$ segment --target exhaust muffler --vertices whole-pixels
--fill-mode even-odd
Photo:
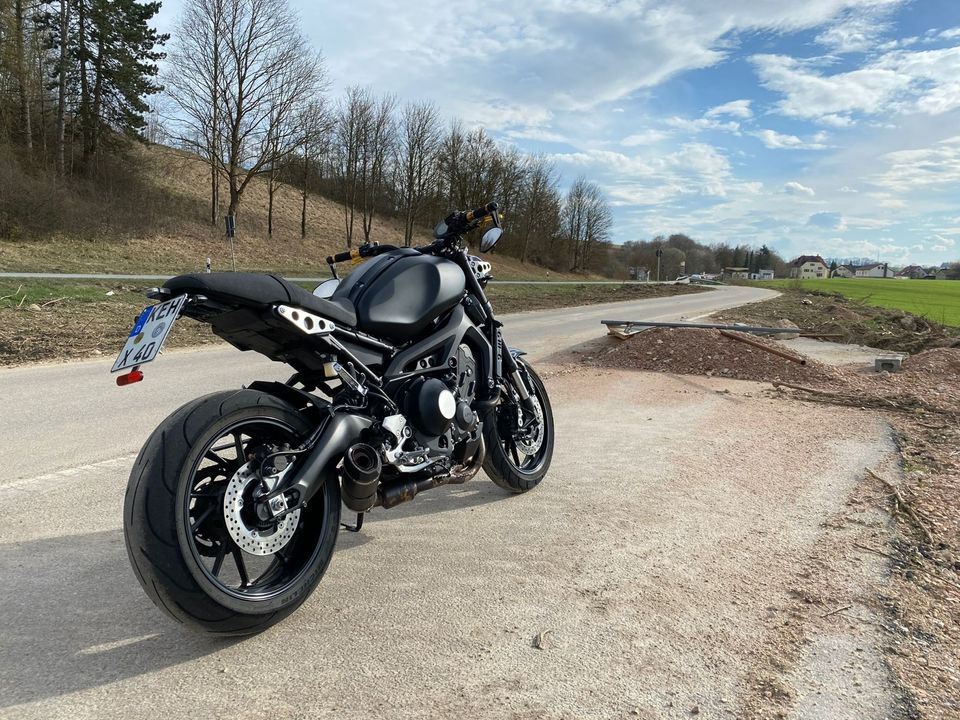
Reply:
[[[379,455],[373,447],[364,443],[356,443],[348,448],[343,458],[343,470],[341,492],[343,502],[350,510],[360,513],[368,511],[376,504],[382,466]]]

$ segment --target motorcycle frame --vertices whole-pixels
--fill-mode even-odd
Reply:
[[[483,387],[479,387],[474,405],[482,414],[499,403],[503,383],[511,381],[523,401],[529,394],[518,371],[517,359],[523,352],[512,348],[504,354],[501,327],[483,287],[471,269],[460,237],[454,243],[431,248],[432,253],[455,262],[465,274],[465,292],[461,301],[439,318],[423,336],[399,347],[333,321],[333,332],[325,335],[304,335],[280,317],[276,305],[257,318],[283,340],[272,352],[241,341],[235,331],[217,325],[217,317],[225,311],[237,310],[198,296],[183,313],[212,325],[216,333],[240,349],[255,349],[271,358],[291,365],[297,371],[285,384],[257,382],[250,386],[277,396],[303,411],[311,408],[318,425],[296,452],[302,456],[273,491],[261,499],[265,504],[294,490],[295,497],[286,499],[284,514],[306,505],[322,486],[342,455],[376,419],[358,412],[358,407],[339,409],[331,401],[342,388],[331,385],[324,369],[328,357],[334,358],[363,383],[375,386],[393,401],[393,392],[414,377],[448,372],[455,367],[458,347],[465,342],[474,353]],[[417,367],[421,361],[437,356],[437,360],[426,367]],[[229,322],[230,328],[243,328],[243,319]],[[330,400],[320,399],[311,393],[321,389]],[[381,375],[374,371],[371,366],[382,367]]]

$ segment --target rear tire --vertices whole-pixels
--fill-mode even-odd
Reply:
[[[504,394],[504,400],[489,412],[483,423],[483,431],[487,452],[483,464],[483,469],[493,482],[500,487],[513,493],[525,493],[539,484],[548,471],[551,463],[554,446],[554,420],[548,394],[541,380],[531,366],[519,358],[518,365],[542,411],[542,426],[543,436],[540,446],[535,453],[525,456],[520,445],[513,436],[517,413],[521,412],[512,390]]]
[[[223,520],[223,488],[227,482],[216,478],[231,476],[247,458],[243,443],[244,428],[263,427],[280,437],[302,438],[312,430],[310,422],[294,408],[267,393],[250,390],[215,393],[188,403],[163,421],[146,442],[133,467],[125,497],[124,532],[128,556],[142,587],[154,603],[172,619],[204,632],[220,635],[247,635],[260,632],[289,615],[306,600],[324,574],[332,555],[339,526],[340,502],[338,477],[332,473],[299,517],[293,536],[279,553],[262,557],[269,564],[262,577],[249,578],[245,558],[252,558],[231,541]],[[235,465],[228,459],[217,464],[209,458],[213,448],[227,433],[236,436]],[[210,507],[203,522],[215,526],[209,535],[222,534],[221,545],[198,534],[198,507]],[[240,585],[235,589],[217,579],[225,564],[224,557],[232,558]],[[213,470],[201,477],[200,467],[204,462],[213,463]],[[214,575],[202,559],[204,555],[214,568]],[[199,506],[200,497],[209,505]]]

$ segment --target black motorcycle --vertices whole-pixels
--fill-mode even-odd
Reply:
[[[327,258],[334,276],[311,293],[278,276],[246,272],[178,275],[147,295],[158,302],[140,315],[113,369],[121,386],[144,379],[140,367],[155,358],[178,315],[209,324],[214,333],[241,350],[253,350],[296,370],[286,383],[258,381],[241,390],[215,393],[190,402],[169,416],[149,437],[132,470],[125,499],[124,524],[127,552],[141,585],[156,605],[176,620],[211,633],[237,636],[262,631],[294,611],[309,596],[328,566],[341,525],[341,504],[357,513],[355,525],[341,527],[359,532],[365,513],[376,507],[391,508],[430,488],[468,481],[482,468],[497,485],[518,494],[536,487],[549,469],[554,445],[554,422],[545,386],[518,350],[507,347],[485,290],[491,265],[466,252],[465,235],[480,228],[482,253],[492,249],[502,233],[496,202],[472,211],[453,213],[436,227],[434,243],[416,249],[370,244]],[[340,281],[336,263],[373,258]]]

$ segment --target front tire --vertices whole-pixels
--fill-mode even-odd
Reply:
[[[129,559],[145,592],[161,610],[180,623],[216,635],[248,635],[261,631],[283,619],[303,603],[321,579],[332,556],[340,519],[339,482],[332,474],[297,519],[280,533],[280,524],[273,532],[286,541],[275,554],[248,553],[237,544],[237,521],[229,515],[231,490],[235,499],[239,478],[254,448],[294,446],[313,429],[307,419],[293,407],[268,394],[251,390],[218,393],[194,400],[173,413],[154,431],[141,451],[132,470],[125,499],[124,532]]]
[[[482,426],[487,451],[482,468],[495,484],[513,493],[525,493],[539,484],[550,468],[554,447],[554,420],[548,394],[541,380],[531,366],[518,358],[519,371],[524,377],[540,410],[538,422],[540,430],[539,442],[528,433],[524,436],[519,431],[524,419],[515,390],[508,384],[503,393],[503,399],[487,416]]]

